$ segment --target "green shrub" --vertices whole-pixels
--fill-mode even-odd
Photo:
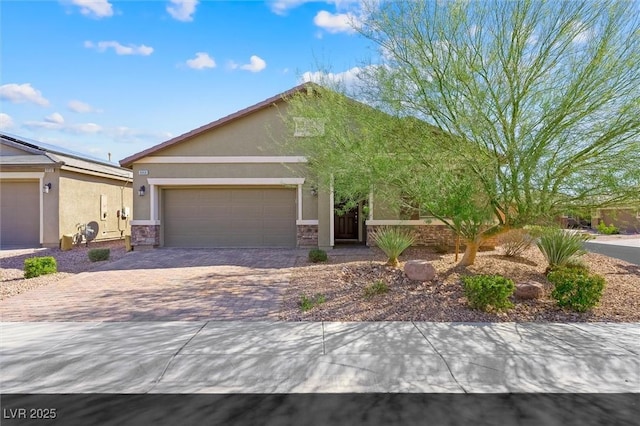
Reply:
[[[550,272],[548,276],[549,281],[554,285],[554,289],[551,294],[560,307],[567,307],[578,312],[585,312],[597,305],[601,298],[605,284],[605,280],[602,276],[595,274],[591,274],[582,270],[571,268],[562,268]]]
[[[315,248],[310,250],[308,256],[309,260],[314,263],[322,262],[327,261],[328,257],[326,252],[323,250]]]
[[[501,247],[504,255],[508,257],[513,257],[521,255],[526,250],[535,242],[535,238],[525,229],[513,229],[499,236],[498,237],[498,243]]]
[[[558,228],[548,228],[543,233],[537,243],[538,247],[548,262],[547,273],[552,270],[566,266],[570,262],[575,262],[575,259],[587,253],[583,248],[583,243],[591,238],[587,235],[571,232],[566,232]]]
[[[398,227],[390,227],[384,226],[375,229],[372,233],[371,237],[378,247],[387,255],[388,259],[387,264],[391,266],[398,266],[398,257],[409,247],[415,243],[415,236],[410,231],[402,229]]]
[[[465,294],[471,307],[485,311],[488,311],[490,307],[496,310],[502,310],[513,306],[508,298],[512,295],[515,290],[515,286],[512,280],[498,275],[477,275],[475,276],[466,276],[462,278]]]
[[[92,249],[88,251],[88,257],[92,262],[108,260],[110,256],[110,249],[106,248],[102,248],[100,249]]]
[[[57,272],[57,263],[54,257],[48,256],[43,257],[37,257],[29,258],[25,259],[24,264],[24,278],[31,278],[43,275],[55,273]]]
[[[302,294],[301,299],[299,304],[302,311],[305,312],[320,304],[324,303],[326,300],[325,296],[321,294],[317,294],[312,297],[308,297]]]
[[[366,298],[371,298],[377,295],[383,294],[388,292],[389,288],[385,282],[381,280],[378,280],[373,283],[364,289],[364,294]]]
[[[616,226],[612,224],[607,226],[604,222],[601,222],[597,225],[597,229],[599,233],[607,235],[619,234],[619,230]]]

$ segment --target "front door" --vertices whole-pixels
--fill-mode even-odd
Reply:
[[[334,213],[334,240],[358,240],[359,235],[358,232],[358,206],[348,211],[341,215]]]

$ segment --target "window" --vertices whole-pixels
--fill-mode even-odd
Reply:
[[[304,137],[321,136],[325,134],[324,123],[322,120],[303,117],[294,117],[295,126],[294,137]]]

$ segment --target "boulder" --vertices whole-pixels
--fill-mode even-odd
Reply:
[[[434,279],[436,275],[436,271],[434,267],[428,262],[424,260],[410,260],[405,263],[404,268],[404,272],[410,280],[421,281],[430,281]]]
[[[516,283],[515,286],[515,293],[516,298],[521,299],[539,299],[543,294],[544,286],[538,282],[532,281],[526,281],[528,282]]]

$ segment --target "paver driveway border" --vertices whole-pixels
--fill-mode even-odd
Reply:
[[[291,269],[298,255],[306,255],[306,250],[296,249],[186,249],[162,248],[152,250],[127,253],[123,258],[88,272],[84,272],[45,286],[0,301],[0,320],[5,321],[186,321],[219,320],[265,320],[277,318],[281,295],[290,278]]]

